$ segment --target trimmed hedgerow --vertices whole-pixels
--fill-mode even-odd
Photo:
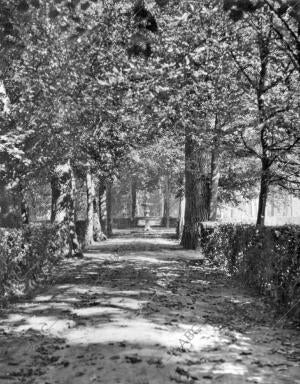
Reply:
[[[201,239],[203,251],[209,259],[227,270],[229,274],[239,278],[246,285],[255,288],[260,294],[268,294],[279,307],[292,313],[300,317],[300,226],[292,225],[288,225],[280,227],[255,227],[254,225],[216,224],[203,223],[201,227]]]
[[[37,226],[27,226],[21,229],[10,229],[0,228],[0,300],[15,295],[21,295],[37,283],[49,277],[51,273],[51,269],[60,261],[63,255],[62,252],[64,241],[56,225],[46,225]]]

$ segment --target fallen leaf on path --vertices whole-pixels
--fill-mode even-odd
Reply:
[[[129,356],[128,355],[126,356],[125,357],[126,362],[132,363],[133,364],[141,362],[142,360],[139,356],[135,355]]]

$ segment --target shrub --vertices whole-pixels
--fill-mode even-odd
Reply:
[[[31,226],[27,226],[21,229],[0,229],[0,298],[5,298],[14,294],[22,294],[33,284],[46,278],[50,274],[51,270],[61,259],[64,240],[59,234],[56,225],[51,225]]]
[[[300,317],[300,226],[265,227],[259,228],[252,225],[241,225],[229,224],[211,225],[203,223],[201,227],[201,244],[205,254],[212,261],[225,269],[230,274],[238,278],[246,285],[256,289],[260,294],[268,294],[274,302],[282,309],[295,314]]]

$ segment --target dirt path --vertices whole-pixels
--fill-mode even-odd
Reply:
[[[300,330],[283,328],[280,319],[274,320],[272,312],[261,300],[234,287],[222,274],[206,265],[196,252],[181,250],[174,240],[155,238],[148,239],[124,237],[113,239],[94,247],[81,260],[66,260],[51,285],[35,293],[33,297],[14,304],[0,313],[0,383],[45,384],[63,384],[118,383],[127,384],[208,383],[261,383],[265,384],[300,383]]]

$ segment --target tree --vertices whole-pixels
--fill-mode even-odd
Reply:
[[[206,176],[207,173],[205,167],[207,163],[203,149],[199,146],[198,141],[194,139],[191,132],[186,132],[185,155],[185,198],[186,196],[185,213],[184,226],[181,243],[185,248],[192,249],[196,249],[198,245],[199,227],[200,222],[209,220],[209,189],[208,180]]]
[[[112,183],[111,181],[107,181],[106,186],[106,232],[108,236],[111,236],[112,234]]]
[[[260,189],[257,225],[264,225],[265,214],[267,198],[270,185],[277,179],[276,172],[276,164],[283,161],[287,153],[293,154],[299,146],[300,136],[300,128],[298,122],[299,114],[298,110],[299,98],[296,85],[299,80],[299,75],[295,72],[289,55],[284,51],[278,51],[278,37],[273,28],[274,22],[272,14],[258,11],[253,15],[249,15],[243,21],[243,27],[237,38],[239,49],[235,45],[235,50],[232,54],[237,66],[242,74],[249,90],[248,104],[252,111],[250,118],[246,123],[248,127],[241,129],[241,137],[245,148],[253,155],[260,159],[261,163]]]
[[[267,13],[272,15],[273,22],[271,26],[272,30],[280,42],[280,51],[284,51],[289,57],[295,69],[299,72],[300,70],[300,3],[296,0],[261,0],[257,1],[253,0],[246,0],[242,1],[234,0],[224,0],[224,10],[229,12],[229,16],[236,22],[242,20],[245,15],[261,12]]]
[[[91,112],[91,101],[95,95],[95,81],[101,91],[102,84],[97,83],[98,79],[90,79],[90,69],[95,71],[95,65],[85,61],[85,57],[89,60],[91,56],[84,56],[82,50],[86,50],[90,46],[86,43],[91,38],[93,45],[89,53],[98,51],[96,35],[98,31],[93,31],[84,39],[82,35],[87,30],[80,27],[84,22],[85,15],[83,11],[78,11],[74,3],[70,12],[60,5],[48,12],[46,4],[41,3],[38,10],[34,10],[27,7],[22,10],[27,16],[24,26],[26,43],[21,53],[22,60],[15,59],[12,66],[15,75],[13,87],[20,90],[14,106],[14,120],[19,121],[24,131],[28,131],[27,126],[31,128],[28,137],[22,141],[22,145],[30,164],[29,169],[21,171],[28,176],[39,173],[52,173],[53,185],[57,184],[57,179],[61,177],[55,174],[56,170],[64,169],[66,163],[72,163],[74,167],[79,162],[87,155],[77,143],[82,143],[82,116]],[[99,13],[95,7],[89,15],[89,27],[101,29],[103,25],[98,24]],[[66,17],[70,20],[70,25],[65,29],[62,24]],[[15,25],[17,21],[11,12],[9,16]],[[100,92],[99,103],[104,99],[104,92]],[[44,8],[46,16],[41,17],[40,8]],[[89,133],[93,134],[92,126],[88,125]],[[103,12],[103,20],[109,16]],[[78,44],[81,36],[84,44]],[[53,193],[60,194],[58,190]],[[108,26],[106,22],[104,29]]]
[[[12,56],[9,76],[6,80],[11,91],[11,121],[16,125],[19,136],[23,135],[22,141],[18,143],[24,156],[21,163],[16,169],[12,178],[22,180],[22,185],[26,184],[26,179],[33,177],[40,177],[43,181],[48,180],[44,173],[52,174],[53,203],[52,216],[53,221],[58,223],[69,232],[67,241],[70,246],[69,255],[81,255],[76,235],[72,180],[72,163],[74,159],[70,146],[66,145],[71,135],[66,129],[69,103],[67,101],[68,93],[74,86],[74,81],[67,65],[71,52],[64,42],[68,36],[61,33],[61,25],[52,20],[56,18],[53,12],[48,14],[33,10],[28,6],[21,9],[16,2],[6,3],[7,16],[10,27],[9,32],[4,34],[5,38],[2,47],[6,48],[5,41],[10,37],[15,37],[14,46],[21,40],[25,42],[19,50],[17,55]],[[47,5],[40,3],[37,8],[44,7],[47,11]],[[13,30],[25,32],[16,35]],[[15,30],[15,26],[18,22],[20,27]],[[20,13],[26,13],[26,16],[20,17]],[[74,22],[70,29],[75,30]],[[43,38],[37,40],[39,35]],[[10,158],[7,163],[12,163]]]
[[[60,229],[60,236],[64,236],[67,232],[67,241],[65,244],[65,254],[71,257],[82,257],[82,253],[80,247],[76,234],[75,225],[74,196],[74,189],[73,172],[71,168],[70,162],[58,166],[54,170],[51,182],[52,192],[52,208],[51,221],[59,225]]]
[[[232,119],[236,113],[240,92],[236,90],[238,85],[234,80],[234,74],[235,70],[232,59],[229,54],[230,35],[224,14],[220,8],[219,3],[203,1],[196,5],[180,6],[176,10],[180,15],[172,15],[176,22],[168,21],[172,27],[176,26],[176,39],[168,41],[166,50],[170,56],[169,60],[180,65],[175,64],[170,75],[166,77],[168,82],[169,96],[167,100],[168,116],[173,117],[169,112],[172,106],[172,112],[179,120],[177,127],[181,128],[181,133],[185,138],[186,143],[185,147],[186,169],[185,179],[186,195],[185,225],[182,240],[183,247],[192,248],[197,247],[199,230],[199,222],[210,219],[210,208],[216,213],[218,178],[211,178],[211,171],[218,162],[217,155],[228,148],[226,136],[230,135],[233,129],[228,120]],[[211,180],[215,181],[213,198],[211,198]],[[211,152],[214,152],[213,160],[214,164],[211,164]]]
[[[87,247],[93,244],[94,238],[94,186],[93,179],[90,167],[91,166],[87,165],[86,176],[86,181],[87,203],[87,216],[85,234],[85,246]]]
[[[9,25],[0,17],[0,26],[4,31],[0,49],[6,54],[6,76],[3,80],[3,101],[10,114],[3,114],[1,150],[6,162],[5,175],[7,180],[19,181],[18,192],[24,191],[30,179],[50,180],[52,174],[54,185],[61,176],[54,174],[70,165],[72,173],[85,164],[89,166],[88,179],[88,242],[92,241],[92,227],[99,225],[94,221],[96,202],[94,196],[92,179],[103,201],[103,187],[116,178],[128,177],[132,182],[132,218],[135,213],[135,190],[152,188],[163,180],[168,180],[165,197],[178,189],[178,179],[182,179],[183,155],[185,148],[186,218],[182,242],[186,248],[197,247],[199,223],[204,220],[215,220],[219,200],[231,197],[235,187],[241,187],[241,178],[247,186],[252,185],[257,173],[249,180],[255,157],[261,159],[268,186],[275,181],[286,188],[297,187],[298,138],[297,89],[297,49],[298,18],[291,13],[298,9],[290,0],[286,9],[278,9],[279,0],[266,0],[264,9],[261,1],[226,2],[225,7],[233,20],[228,19],[219,1],[177,2],[157,0],[157,2],[125,1],[105,2],[101,8],[94,2],[58,2],[50,6],[43,0],[20,7],[19,2],[2,0]],[[70,203],[65,214],[72,226],[75,217],[74,204]],[[66,186],[59,188],[72,199],[74,189],[69,187],[69,178],[65,177]],[[247,169],[241,170],[241,157],[247,158]],[[108,187],[106,195],[110,220],[110,193]],[[234,187],[229,185],[229,176],[234,176]],[[283,104],[285,111],[277,110]],[[263,191],[266,183],[261,181]],[[279,51],[276,61],[275,50]]]

